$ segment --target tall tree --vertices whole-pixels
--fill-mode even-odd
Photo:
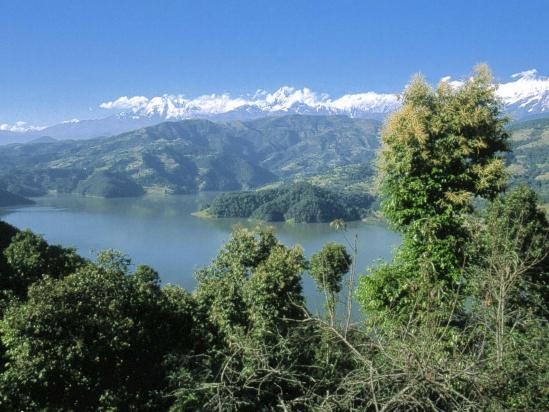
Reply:
[[[315,280],[319,289],[325,294],[326,300],[326,308],[331,326],[334,326],[337,296],[341,289],[342,277],[349,271],[352,261],[344,246],[333,242],[325,245],[322,250],[311,256],[309,273]]]
[[[362,306],[370,313],[393,309],[407,313],[411,306],[427,309],[434,301],[442,302],[458,288],[462,280],[462,269],[464,262],[464,250],[467,234],[463,224],[464,214],[472,210],[472,202],[475,197],[492,198],[503,189],[505,181],[504,163],[499,154],[507,149],[508,134],[505,130],[507,119],[501,115],[501,105],[496,96],[491,74],[487,66],[481,65],[476,68],[473,76],[457,88],[443,81],[435,90],[420,77],[416,77],[404,91],[402,108],[390,117],[382,133],[382,149],[380,162],[382,202],[383,212],[393,227],[402,232],[403,242],[392,263],[374,269],[369,276],[361,277],[358,295]],[[425,299],[426,295],[437,299]]]

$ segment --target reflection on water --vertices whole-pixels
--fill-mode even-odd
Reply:
[[[28,228],[43,235],[49,242],[75,247],[84,256],[93,257],[94,251],[110,248],[121,250],[132,258],[134,263],[150,265],[160,273],[163,282],[178,284],[188,289],[194,288],[195,284],[193,273],[197,268],[206,265],[215,255],[227,238],[235,224],[253,228],[257,222],[240,219],[202,219],[191,215],[216,194],[202,193],[195,195],[122,199],[111,199],[93,198],[70,195],[38,198],[36,205],[18,208],[0,209],[0,218],[20,228]],[[400,242],[399,236],[380,224],[367,224],[359,222],[348,223],[349,234],[358,233],[359,247],[358,269],[362,272],[378,259],[389,259],[395,246]],[[308,257],[319,250],[326,242],[333,241],[344,243],[343,234],[330,228],[328,224],[296,224],[272,223],[278,238],[287,245],[300,244]],[[304,281],[304,291],[313,310],[321,305],[312,280],[306,277]]]

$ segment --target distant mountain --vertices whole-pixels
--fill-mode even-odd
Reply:
[[[0,188],[0,207],[15,206],[33,204],[33,201],[24,197],[7,191]]]
[[[497,92],[498,96],[502,99],[505,105],[505,109],[513,118],[517,120],[538,115],[549,115],[549,78],[544,76],[539,76],[536,70],[530,70],[512,75],[515,80],[507,83],[502,83],[499,87]]]
[[[111,197],[136,196],[145,192],[168,193],[193,193],[199,191],[219,191],[252,189],[281,179],[318,174],[337,166],[367,162],[373,158],[378,145],[379,120],[354,119],[344,116],[291,116],[221,123],[204,120],[188,120],[177,122],[167,122],[114,136],[87,140],[21,144],[0,147],[0,186],[23,196],[38,196],[51,191],[65,193],[73,192],[96,196]]]
[[[510,128],[512,151],[508,155],[509,172],[511,173],[511,180],[513,184],[524,183],[529,184],[533,189],[537,191],[541,199],[545,204],[549,203],[549,117],[536,119],[513,123]]]
[[[272,93],[260,91],[252,96],[232,98],[229,94],[202,96],[192,99],[179,95],[166,95],[149,98],[142,96],[127,97],[123,96],[111,101],[102,103],[100,107],[117,113],[104,118],[89,120],[73,120],[45,128],[32,127],[20,122],[14,126],[0,124],[0,144],[28,142],[38,137],[47,136],[60,140],[71,139],[87,139],[102,136],[110,136],[167,121],[175,121],[189,119],[205,119],[218,122],[231,121],[246,121],[259,118],[295,114],[324,116],[329,115],[343,115],[353,118],[382,119],[400,106],[398,94],[372,92],[349,94],[333,99],[328,95],[314,92],[309,89],[296,89],[289,87],[283,87]],[[540,114],[549,114],[549,78],[539,75],[534,69],[513,75],[511,81],[500,83],[497,93],[504,103],[506,111],[516,120],[534,117]],[[446,80],[459,87],[460,81],[446,78]]]

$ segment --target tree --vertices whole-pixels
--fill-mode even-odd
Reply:
[[[311,257],[309,271],[310,274],[316,282],[319,289],[325,293],[326,299],[326,307],[330,322],[333,327],[335,320],[335,308],[337,301],[337,296],[341,290],[341,285],[343,277],[349,270],[352,261],[344,246],[332,242],[325,245],[322,250],[318,252]]]
[[[368,275],[360,279],[358,297],[365,310],[370,313],[382,312],[391,308],[406,314],[416,302],[418,294],[423,294],[427,299],[420,299],[420,303],[427,311],[434,300],[426,297],[434,297],[441,303],[459,287],[463,280],[464,250],[468,235],[464,227],[464,215],[472,210],[473,197],[493,198],[503,189],[505,181],[504,164],[498,153],[507,150],[508,135],[504,128],[508,120],[500,115],[501,104],[495,96],[495,89],[487,66],[479,66],[472,77],[457,88],[442,81],[434,91],[421,77],[416,77],[404,92],[402,107],[390,117],[382,133],[382,148],[380,164],[381,176],[382,210],[392,226],[403,233],[403,242],[392,263],[375,269]]]
[[[9,307],[2,321],[2,341],[6,348],[7,368],[0,377],[3,409],[15,410],[158,410],[166,407],[166,371],[163,366],[165,356],[174,348],[181,350],[192,336],[189,330],[193,319],[173,299],[164,295],[159,285],[158,275],[150,268],[140,266],[132,276],[117,270],[109,270],[88,264],[62,279],[46,277],[30,286],[27,301]]]
[[[85,259],[76,254],[75,249],[48,244],[43,237],[34,234],[28,230],[19,232],[11,238],[11,242],[4,251],[4,254],[8,267],[2,281],[2,288],[13,290],[17,297],[24,298],[29,286],[40,279],[45,275],[56,278],[63,277],[74,272],[78,268],[85,264]]]
[[[214,409],[251,411],[288,403],[299,397],[312,372],[311,365],[314,354],[310,342],[316,338],[305,326],[299,327],[305,313],[301,282],[306,263],[301,247],[288,248],[278,242],[270,229],[247,230],[238,227],[210,265],[199,271],[196,297],[199,313],[205,314],[205,326],[210,329],[210,345],[201,355],[211,369],[201,367],[181,369],[180,385],[176,392],[176,404],[180,406]]]
[[[480,219],[472,219],[473,237],[467,271],[471,280],[468,292],[471,308],[469,315],[479,335],[478,344],[486,348],[483,358],[485,362],[484,368],[491,377],[490,384],[486,385],[489,399],[494,409],[507,410],[546,410],[549,406],[549,394],[546,389],[546,374],[549,366],[548,343],[549,330],[547,309],[549,264],[549,226],[545,215],[538,206],[536,194],[529,187],[521,186],[494,200],[482,214]]]
[[[3,313],[4,308],[10,300],[14,298],[14,281],[12,271],[8,263],[4,254],[4,250],[8,247],[12,239],[19,231],[18,229],[0,220],[0,318]],[[0,353],[3,352],[0,344]]]

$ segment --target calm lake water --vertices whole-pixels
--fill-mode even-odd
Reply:
[[[191,291],[195,286],[194,270],[208,264],[229,237],[235,224],[253,228],[258,223],[239,219],[203,219],[190,215],[214,195],[206,194],[165,197],[150,197],[126,199],[106,199],[75,196],[71,195],[39,198],[35,206],[0,209],[0,219],[22,229],[28,228],[44,236],[47,241],[65,246],[75,247],[81,255],[92,258],[96,251],[109,248],[120,250],[129,256],[134,264],[147,264],[159,272],[163,282],[177,284]],[[379,259],[389,259],[400,240],[399,235],[388,230],[383,224],[348,223],[348,237],[358,233],[359,247],[358,269],[361,273]],[[273,227],[279,239],[286,245],[300,244],[308,257],[319,250],[326,242],[333,241],[345,243],[343,234],[330,228],[328,224],[295,224],[276,223],[268,225]],[[313,282],[306,276],[304,280],[304,291],[311,309],[316,310],[321,304]]]

